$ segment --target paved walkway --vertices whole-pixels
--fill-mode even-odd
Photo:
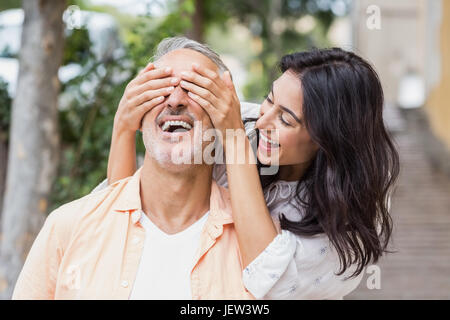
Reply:
[[[424,153],[419,132],[410,123],[409,128],[395,136],[401,159],[401,172],[396,191],[392,200],[391,212],[394,222],[394,230],[392,248],[397,253],[389,254],[380,260],[378,265],[381,271],[381,289],[367,289],[367,281],[371,274],[365,274],[360,286],[345,299],[450,299],[450,179],[441,173],[433,171]]]

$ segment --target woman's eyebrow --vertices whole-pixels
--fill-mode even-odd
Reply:
[[[282,105],[279,105],[280,109],[282,109],[284,111],[289,113],[298,123],[302,124],[302,121],[297,117],[293,111],[286,107]],[[273,90],[273,83],[271,87],[271,92],[273,97],[275,96]]]

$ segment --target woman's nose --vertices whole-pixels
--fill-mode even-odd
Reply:
[[[275,116],[275,112],[273,112],[274,108],[269,108],[261,107],[260,112],[260,116],[257,122],[257,128],[262,129],[274,129],[275,127],[274,122]]]

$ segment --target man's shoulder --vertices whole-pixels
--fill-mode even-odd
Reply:
[[[260,105],[255,103],[245,102],[241,102],[241,118],[244,119],[254,118],[258,118],[260,109]]]
[[[89,216],[96,216],[100,213],[106,211],[100,208],[115,201],[114,200],[132,177],[130,176],[114,183],[101,190],[90,193],[80,198],[62,205],[50,213],[47,220],[53,224],[72,226]]]

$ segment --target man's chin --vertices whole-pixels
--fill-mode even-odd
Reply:
[[[163,169],[167,172],[177,173],[181,173],[190,171],[193,167],[194,166],[193,161],[189,164],[181,163],[177,164],[170,161],[159,161],[155,159],[157,162],[159,167]]]
[[[195,149],[193,144],[186,141],[177,142],[161,140],[155,143],[147,149],[147,155],[156,161],[158,165],[164,168],[169,169],[172,171],[178,171],[185,170],[189,168],[195,164],[196,157],[195,156]]]

